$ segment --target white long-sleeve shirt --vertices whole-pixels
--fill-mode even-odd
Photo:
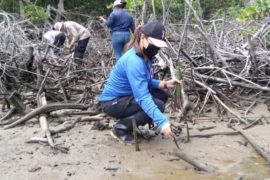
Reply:
[[[51,30],[49,31],[47,31],[43,36],[43,41],[45,41],[51,45],[53,45],[54,41],[55,41],[55,37],[61,33],[63,33],[61,31]]]

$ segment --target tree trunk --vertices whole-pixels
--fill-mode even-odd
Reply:
[[[23,1],[21,0],[19,0],[19,5],[20,13],[20,17],[25,18],[24,8]]]
[[[50,17],[51,16],[50,11],[51,11],[51,7],[50,4],[48,4],[46,10],[46,14],[50,15],[48,16]],[[47,18],[44,23],[44,27],[47,27],[45,26],[50,25],[49,18]],[[43,31],[43,33],[45,33],[45,29],[47,28],[44,28]]]
[[[196,0],[197,11],[200,18],[204,18],[203,15],[203,11],[201,5],[200,0]]]
[[[64,0],[59,0],[57,12],[56,21],[58,21],[56,22],[61,21],[61,17],[63,16],[65,10],[64,9]]]
[[[162,12],[163,16],[163,22],[162,20],[163,24],[165,24],[166,18],[166,11],[164,3],[164,0],[161,0],[162,10],[163,14]]]
[[[157,19],[156,18],[156,14],[155,5],[155,0],[152,0],[152,4],[153,14],[153,18]]]
[[[144,25],[145,24],[147,23],[147,18],[148,4],[148,0],[144,0],[142,12],[141,19]]]

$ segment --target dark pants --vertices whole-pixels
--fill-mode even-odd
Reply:
[[[53,45],[55,46],[54,50],[54,54],[59,54],[59,49],[62,45],[63,46],[64,43],[66,38],[64,34],[65,33],[61,33],[59,34],[55,37],[55,39]]]
[[[85,38],[87,39],[79,40],[75,48],[74,54],[74,58],[84,59],[83,58],[84,54],[86,50],[86,48],[90,38]]]
[[[134,98],[133,96],[123,96],[125,97],[120,97],[114,100],[106,102],[101,102],[101,106],[104,112],[110,116],[112,117],[121,119],[133,115],[135,118],[137,125],[143,126],[148,123],[150,124],[152,123],[152,119],[145,113],[137,103]],[[152,91],[152,96],[155,103],[161,112],[164,112],[165,108],[165,104],[168,99],[168,95],[165,91],[157,89],[153,90]]]

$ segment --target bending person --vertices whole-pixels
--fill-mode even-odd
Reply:
[[[48,44],[53,47],[54,54],[59,55],[60,50],[58,49],[63,46],[64,43],[66,38],[64,33],[60,31],[52,30],[48,31],[43,35],[43,37],[42,41]]]
[[[126,3],[125,1],[121,0],[116,0],[113,5],[114,6],[114,10],[113,11],[109,16],[107,20],[101,16],[100,15],[100,19],[104,21],[106,26],[110,28],[111,29],[112,43],[113,49],[115,54],[116,62],[121,57],[123,53],[123,49],[125,45],[130,39],[131,31],[133,34],[135,27],[135,26],[133,18],[128,12],[123,9],[125,7]]]
[[[67,21],[63,22],[59,22],[55,23],[54,27],[55,29],[65,33],[66,36],[68,40],[67,48],[70,50],[72,50],[75,46],[74,55],[74,59],[83,59],[86,48],[89,41],[90,35],[90,33],[86,28],[79,24],[73,21]]]
[[[132,118],[135,118],[137,126],[143,126],[148,123],[148,124],[155,123],[161,130],[161,132],[167,136],[175,137],[175,134],[171,131],[169,119],[163,114],[165,108],[165,104],[168,98],[167,93],[162,89],[172,88],[181,81],[175,80],[163,81],[152,79],[153,75],[152,66],[152,59],[162,47],[167,47],[165,40],[165,27],[160,23],[156,21],[147,24],[142,27],[132,48],[123,55],[116,64],[113,69],[106,84],[102,93],[99,98],[100,103],[102,108],[105,113],[112,117],[120,119],[112,128],[112,135],[120,141],[126,144],[131,142],[135,139],[132,134]]]

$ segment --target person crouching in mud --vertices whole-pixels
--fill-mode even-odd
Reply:
[[[64,33],[67,39],[67,48],[71,51],[72,51],[74,47],[74,57],[75,61],[77,64],[81,64],[81,60],[83,59],[90,37],[90,33],[89,30],[78,23],[73,21],[67,21],[63,22],[56,22],[53,28]]]
[[[112,136],[125,144],[131,143],[134,139],[132,132],[133,128],[132,123],[132,119],[134,118],[137,126],[143,126],[147,124],[156,124],[164,135],[170,137],[175,138],[175,134],[171,131],[170,123],[167,117],[163,113],[165,109],[165,104],[168,98],[168,94],[162,89],[172,88],[181,81],[174,79],[167,81],[163,81],[152,79],[153,74],[152,67],[152,59],[158,52],[160,48],[167,47],[165,40],[165,27],[159,21],[156,21],[145,24],[140,30],[132,48],[125,53],[117,62],[112,71],[108,79],[103,91],[99,97],[99,101],[104,112],[108,115],[115,118],[120,119],[112,128]]]

